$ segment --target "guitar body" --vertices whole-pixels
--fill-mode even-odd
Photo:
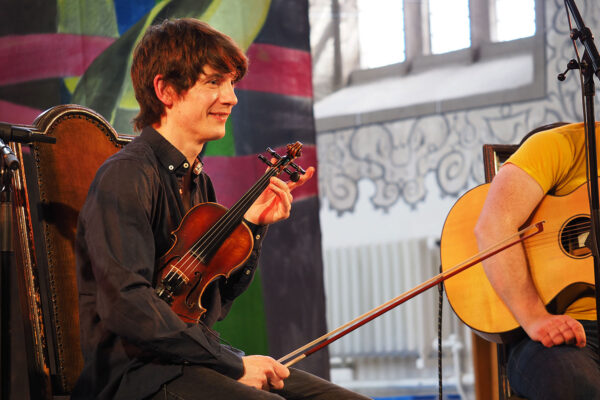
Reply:
[[[518,244],[524,246],[532,278],[540,296],[551,313],[562,313],[571,302],[585,293],[593,290],[594,282],[593,260],[589,251],[583,244],[589,231],[590,221],[586,184],[566,196],[546,196],[538,206],[525,226],[544,220],[544,231]],[[481,262],[444,282],[448,299],[457,316],[478,334],[488,340],[500,343],[513,341],[524,334],[514,317],[498,296],[488,280]],[[484,184],[469,191],[460,198],[450,211],[443,227],[441,243],[442,270],[446,271],[480,252],[473,232],[488,192],[489,184]]]

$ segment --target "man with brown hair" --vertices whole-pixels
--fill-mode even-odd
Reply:
[[[291,191],[311,178],[315,170],[311,166],[297,183],[272,178],[268,187],[248,210],[244,218],[255,240],[249,259],[227,279],[220,279],[207,287],[201,302],[207,309],[199,323],[184,323],[156,293],[159,266],[156,261],[172,246],[171,232],[175,230],[188,210],[196,204],[217,201],[210,179],[203,170],[199,155],[206,143],[224,137],[226,121],[237,101],[233,86],[246,74],[247,59],[229,37],[194,19],[178,19],[149,27],[134,52],[131,74],[140,113],[135,119],[136,129],[141,130],[141,135],[104,163],[98,171],[80,214],[76,244],[82,349],[85,361],[84,369],[72,394],[72,399],[360,399],[364,398],[307,373],[286,367],[269,357],[257,355],[246,356],[240,351],[222,343],[210,326],[226,316],[235,298],[247,289],[254,275],[266,225],[289,217],[292,200]]]

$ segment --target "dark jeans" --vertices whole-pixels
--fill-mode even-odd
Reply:
[[[546,348],[541,344],[526,338],[512,347],[509,351],[509,358],[507,368],[507,372],[511,388],[519,395],[530,400],[540,400],[544,399],[561,400],[579,399],[584,400],[600,399],[600,367],[598,355],[598,344],[597,325],[596,321],[578,321],[583,324],[586,334],[586,347],[581,349],[570,345],[564,345]]]
[[[284,382],[284,390],[274,390],[270,392],[253,388],[240,383],[209,368],[197,366],[186,366],[183,370],[183,375],[164,385],[158,393],[150,399],[155,400],[190,400],[194,399],[211,400],[280,400],[284,399],[293,400],[309,399],[314,400],[364,400],[368,398],[342,388],[318,377],[300,370],[290,368],[290,375]]]

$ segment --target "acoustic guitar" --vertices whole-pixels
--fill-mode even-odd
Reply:
[[[523,244],[534,283],[543,302],[551,313],[561,313],[576,299],[593,291],[594,280],[593,261],[590,250],[584,245],[590,230],[590,216],[586,184],[566,196],[545,196],[524,226],[545,220],[543,232],[525,240]],[[480,263],[445,281],[444,285],[450,305],[461,320],[483,338],[498,343],[505,343],[515,340],[524,334],[518,323],[492,287]],[[478,253],[474,229],[489,189],[489,184],[484,184],[469,191],[460,198],[449,212],[442,231],[441,248],[442,271],[447,270]]]

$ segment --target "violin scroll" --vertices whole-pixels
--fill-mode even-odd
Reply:
[[[301,156],[302,143],[297,141],[297,142],[287,145],[287,153],[284,157],[279,154],[268,146],[267,150],[277,161],[275,164],[270,161],[262,154],[257,157],[270,167],[273,168],[277,168],[277,175],[283,171],[287,173],[292,181],[296,182],[300,179],[300,175],[304,175],[306,172],[303,168],[293,162],[294,159]],[[293,171],[287,167],[292,167]]]

